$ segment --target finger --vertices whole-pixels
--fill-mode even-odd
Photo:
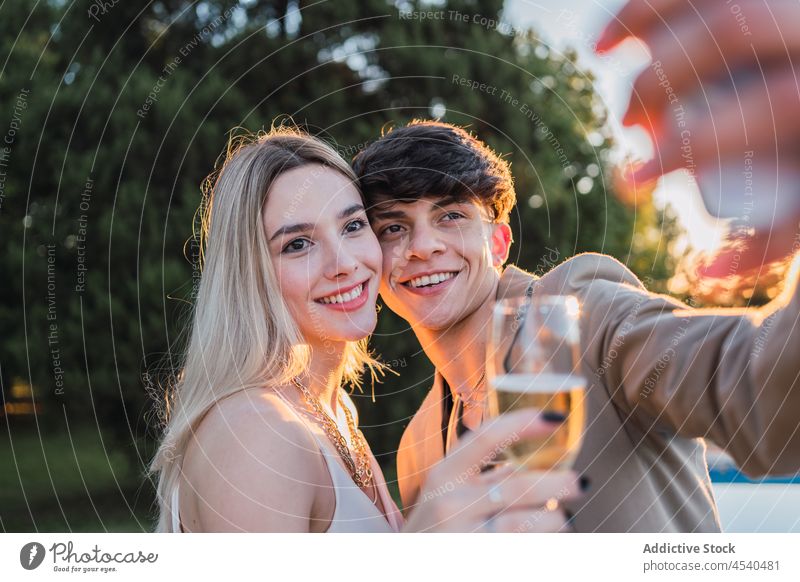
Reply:
[[[506,511],[528,510],[545,507],[552,510],[567,501],[579,498],[582,494],[577,474],[572,471],[527,471],[518,469],[501,480],[490,479],[482,476],[473,484],[464,486],[458,493],[458,513],[463,519],[478,520]]]
[[[706,10],[705,16],[685,17],[653,33],[647,39],[653,62],[636,78],[623,121],[624,125],[644,124],[648,112],[658,115],[670,105],[679,101],[682,92],[695,89],[704,81],[708,82],[700,72],[713,67],[715,76],[726,75],[726,57],[717,42],[715,34],[710,31],[711,23],[720,19],[721,9]],[[750,49],[740,42],[735,50],[741,54]],[[752,60],[752,50],[748,53]]]
[[[483,466],[489,463],[510,445],[524,439],[548,436],[563,423],[559,422],[546,422],[539,414],[538,410],[530,408],[507,413],[488,421],[461,439],[451,453],[434,467],[430,480],[431,484],[456,480],[463,482],[468,478],[479,474]]]
[[[515,509],[544,506],[553,500],[558,503],[581,497],[581,489],[577,474],[572,471],[537,471],[517,470],[502,480],[486,482],[482,479],[477,484],[472,486],[470,494],[476,499],[476,503],[480,504],[487,509],[487,513],[502,511],[511,508]]]
[[[502,462],[489,465],[487,469],[481,471],[479,479],[489,487],[489,485],[502,482],[519,470],[515,464],[508,462]]]
[[[743,32],[740,24],[734,19],[727,4],[710,7],[695,17],[681,19],[668,29],[660,30],[647,39],[653,61],[639,76],[635,82],[629,106],[623,121],[627,125],[641,123],[647,112],[660,112],[682,94],[695,91],[719,78],[728,83],[739,83],[738,72],[743,68],[750,70],[759,66],[767,68],[780,65],[791,66],[792,55],[800,59],[800,36],[788,30],[787,26],[795,26],[800,19],[800,3],[784,4],[771,8],[760,5],[747,13],[751,19],[752,31]]]
[[[539,508],[534,510],[514,510],[502,513],[491,518],[488,527],[486,521],[480,523],[478,528],[472,531],[484,532],[491,531],[499,533],[536,533],[565,531],[569,529],[566,516],[563,510],[550,511],[544,508]]]
[[[795,215],[792,219],[776,224],[773,228],[757,230],[753,236],[730,240],[710,258],[698,266],[697,273],[703,279],[724,279],[733,276],[745,277],[753,274],[769,263],[787,258],[797,251],[796,244],[798,234],[797,227],[800,217]]]
[[[662,23],[667,18],[676,13],[693,11],[690,3],[686,0],[630,0],[606,26],[601,34],[597,44],[597,52],[601,53],[610,50],[628,37],[636,37],[643,38],[655,26]]]
[[[681,167],[699,168],[718,165],[721,159],[733,157],[742,158],[745,151],[775,151],[776,146],[780,150],[797,144],[800,131],[800,116],[786,114],[800,109],[800,88],[798,82],[800,71],[769,72],[766,77],[755,79],[740,90],[738,95],[718,95],[706,103],[686,103],[685,115],[669,120],[675,126],[656,135],[657,156],[644,164],[632,174],[631,181],[634,185],[645,183]]]

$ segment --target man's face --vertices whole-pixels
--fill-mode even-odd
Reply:
[[[377,204],[370,213],[371,223],[383,250],[383,272],[379,292],[386,305],[413,326],[442,331],[459,322],[479,308],[493,291],[498,278],[497,269],[506,258],[510,241],[508,225],[491,223],[487,210],[475,200],[460,201],[441,199],[393,200]]]

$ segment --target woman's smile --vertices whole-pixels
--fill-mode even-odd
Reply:
[[[341,288],[338,291],[314,300],[315,302],[333,310],[349,312],[359,309],[365,305],[369,297],[368,290],[370,279],[367,279],[359,283]]]

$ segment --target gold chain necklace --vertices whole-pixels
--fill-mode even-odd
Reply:
[[[339,430],[337,423],[326,413],[318,399],[295,377],[292,381],[300,390],[308,409],[320,423],[327,436],[331,440],[348,469],[356,485],[362,488],[368,487],[372,484],[373,475],[366,441],[361,431],[356,427],[350,410],[344,405],[341,393],[338,394],[338,401],[345,413],[349,431],[355,454],[354,460],[345,438]]]

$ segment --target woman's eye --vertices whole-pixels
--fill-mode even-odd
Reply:
[[[307,239],[295,239],[287,244],[284,248],[284,252],[288,252],[290,253],[295,252],[299,252],[305,250],[310,243]]]
[[[445,215],[444,219],[447,220],[456,220],[464,217],[462,213],[456,212],[449,212]]]
[[[368,223],[363,219],[357,219],[348,223],[345,228],[345,233],[351,233],[356,232],[366,227]]]

